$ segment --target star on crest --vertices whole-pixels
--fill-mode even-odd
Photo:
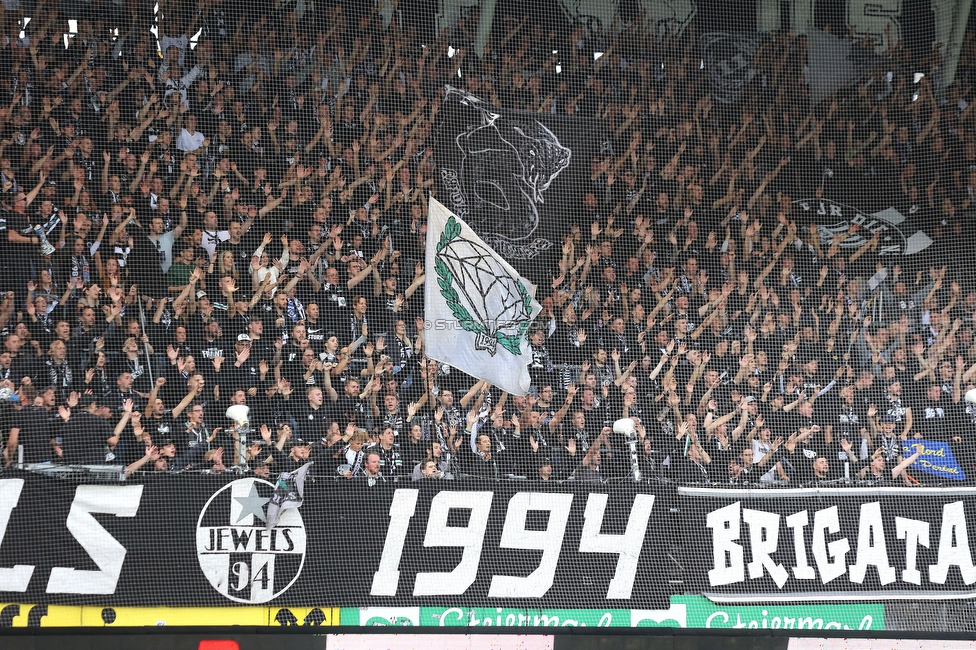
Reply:
[[[270,501],[270,499],[261,497],[257,492],[256,485],[252,482],[250,491],[246,497],[233,497],[243,508],[235,524],[240,523],[247,515],[253,515],[262,521],[266,521],[266,517],[263,509],[264,505]]]

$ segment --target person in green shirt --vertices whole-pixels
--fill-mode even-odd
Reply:
[[[168,288],[170,292],[180,292],[189,282],[191,273],[197,268],[194,262],[194,246],[190,243],[178,243],[181,247],[179,253],[179,257],[175,260],[166,273]]]

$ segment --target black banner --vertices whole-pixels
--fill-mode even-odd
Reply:
[[[438,167],[438,185],[437,198],[477,232],[485,242],[526,276],[538,281],[539,270],[548,266],[538,263],[561,253],[556,228],[565,230],[567,216],[580,212],[581,188],[588,186],[590,164],[605,145],[605,127],[601,120],[499,109],[470,95],[449,87],[446,100],[438,115],[435,157]]]
[[[702,61],[707,77],[711,96],[718,102],[729,104],[737,102],[747,86],[759,72],[754,66],[753,59],[762,42],[761,36],[754,34],[738,34],[721,31],[703,33],[700,38]]]
[[[452,603],[461,606],[668,608],[668,594],[661,576],[667,533],[667,505],[675,499],[667,485],[651,494],[646,486],[619,486],[603,491],[526,483],[432,482],[375,485],[308,479],[303,507],[284,511],[277,526],[268,532],[263,521],[274,485],[256,478],[151,476],[144,484],[81,485],[45,477],[7,473],[0,481],[0,601],[9,602],[176,606],[259,604],[302,606],[396,606]]]
[[[824,251],[828,249],[837,235],[847,234],[840,246],[843,251],[850,254],[869,244],[875,235],[879,236],[877,256],[907,256],[919,253],[929,247],[933,242],[921,229],[920,220],[914,215],[906,216],[893,207],[874,212],[849,206],[834,200],[813,198],[794,201],[795,217],[801,226],[816,224],[820,245]],[[851,232],[852,226],[857,226],[859,231]]]
[[[685,584],[718,602],[787,602],[836,600],[944,600],[976,597],[976,566],[973,562],[968,530],[976,530],[976,491],[970,488],[844,488],[764,490],[724,490],[678,487],[682,516],[694,534],[685,536],[686,567],[695,577]]]
[[[79,484],[37,476],[7,473],[0,481],[0,601],[143,606],[205,606],[242,604],[311,607],[455,606],[474,607],[667,609],[671,591],[702,594],[718,602],[758,602],[935,600],[976,598],[976,570],[968,531],[976,529],[976,490],[969,488],[901,488],[873,487],[740,490],[626,483],[593,491],[586,486],[450,481],[375,485],[320,480],[307,482],[303,507],[284,511],[277,526],[267,531],[264,519],[274,485],[256,478],[154,476],[142,484]]]

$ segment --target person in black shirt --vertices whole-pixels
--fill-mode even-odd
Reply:
[[[334,406],[334,420],[343,427],[352,422],[358,427],[365,429],[373,429],[373,414],[368,399],[377,386],[378,382],[368,384],[364,392],[360,392],[361,385],[359,379],[351,376],[344,379],[342,392]]]
[[[65,423],[62,431],[64,458],[65,463],[75,465],[106,464],[107,450],[119,443],[108,418],[112,417],[113,411],[109,406],[99,404],[95,396],[74,394],[68,401],[66,406],[59,407],[59,414]]]
[[[322,389],[316,386],[306,388],[306,402],[299,407],[295,413],[299,429],[297,433],[300,437],[310,440],[316,440],[323,437],[329,428],[333,418],[331,409],[324,405],[324,397]]]
[[[13,414],[4,454],[7,466],[18,461],[18,446],[23,445],[23,461],[28,464],[46,462],[53,460],[51,441],[60,434],[61,427],[54,409],[56,402],[56,394],[53,388],[46,389],[39,397],[34,387],[25,385],[20,388],[19,394],[21,403],[25,405]]]
[[[12,209],[4,214],[0,230],[0,251],[3,255],[2,264],[4,265],[0,285],[6,291],[13,291],[19,304],[23,304],[27,294],[24,278],[29,276],[28,265],[31,255],[40,243],[39,237],[33,233],[29,219],[25,213],[29,205],[34,201],[46,179],[46,175],[42,172],[38,183],[28,195],[19,190],[14,195]]]
[[[530,374],[532,386],[538,388],[544,385],[552,383],[555,379],[553,362],[546,344],[546,334],[544,330],[536,327],[529,335],[531,357],[528,368]]]
[[[309,462],[312,452],[312,445],[301,438],[293,438],[287,444],[288,453],[285,454],[272,448],[272,453],[274,456],[274,470],[276,473],[285,472],[292,472]]]
[[[423,426],[415,421],[410,426],[409,432],[406,440],[401,442],[399,446],[399,453],[407,472],[412,471],[417,464],[427,459],[427,451],[428,447],[423,443]]]
[[[230,251],[233,255],[237,269],[248,269],[250,264],[251,258],[255,247],[249,245],[242,240],[251,221],[250,218],[246,224],[242,224],[237,221],[231,221],[228,228],[229,239],[221,242],[217,244],[215,250],[217,260],[224,251]]]
[[[126,370],[117,375],[116,383],[116,387],[105,394],[101,400],[103,404],[108,406],[117,412],[121,412],[125,401],[130,400],[137,404],[138,410],[144,410],[143,404],[145,403],[144,396],[133,390],[133,378],[131,373]]]
[[[885,472],[886,464],[884,448],[878,447],[869,459],[861,461],[854,461],[852,474],[863,480],[898,485],[911,484],[905,471],[919,458],[922,452],[922,447],[917,448],[916,452],[909,456],[899,456],[899,462],[891,468],[890,473]],[[847,441],[842,441],[845,451],[853,456],[852,445]]]
[[[809,466],[809,470],[800,474],[804,477],[804,483],[827,481],[832,480],[830,472],[830,463],[824,456],[817,456]]]
[[[321,449],[313,447],[316,451],[317,460],[316,475],[335,477],[338,466],[346,462],[344,451],[348,438],[351,438],[355,430],[354,428],[347,429],[347,437],[343,436],[337,423],[333,422],[331,428],[320,441]]]
[[[394,432],[392,428],[386,426],[380,434],[379,441],[375,444],[367,448],[367,453],[374,452],[378,453],[380,457],[381,472],[388,479],[396,481],[404,472],[403,461],[399,450],[399,446],[394,441]]]
[[[305,307],[305,318],[304,322],[307,340],[316,354],[321,355],[325,352],[326,336],[328,329],[325,323],[320,321],[320,310],[317,302],[309,302]]]
[[[831,434],[833,438],[846,439],[855,442],[868,436],[866,409],[862,410],[855,402],[855,391],[853,385],[841,389],[836,399],[832,400],[827,409],[827,414],[825,432]],[[821,400],[830,399],[827,396]]]
[[[932,383],[927,389],[924,398],[913,404],[914,424],[912,432],[917,437],[933,440],[940,440],[948,442],[953,432],[953,428],[950,423],[955,424],[950,416],[950,400],[944,399],[940,385]]]
[[[349,318],[350,299],[347,295],[345,286],[341,283],[339,271],[336,267],[329,267],[325,272],[324,281],[320,290],[316,295],[315,300],[318,304],[322,323],[327,330],[344,332]]]
[[[483,478],[498,480],[501,476],[501,470],[492,454],[492,441],[490,436],[480,432],[481,425],[478,421],[478,416],[483,398],[480,394],[471,409],[467,414],[465,430],[465,438],[467,438],[469,453],[464,454],[463,470],[467,474]],[[464,445],[462,440],[460,447]]]
[[[159,440],[172,438],[176,432],[172,415],[167,409],[163,400],[155,397],[153,393],[158,393],[158,389],[166,383],[166,378],[156,378],[156,384],[158,388],[151,393],[149,403],[141,420],[141,425],[145,432],[158,447]]]

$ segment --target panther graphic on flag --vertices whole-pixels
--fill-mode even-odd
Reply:
[[[486,203],[492,205],[505,214],[504,223],[489,224],[490,231],[513,240],[525,239],[534,233],[539,224],[538,204],[544,203],[544,193],[560,173],[570,166],[572,151],[562,145],[553,132],[537,120],[505,116],[478,105],[482,123],[469,126],[455,137],[455,141],[463,153],[460,176],[465,193],[475,209]]]

